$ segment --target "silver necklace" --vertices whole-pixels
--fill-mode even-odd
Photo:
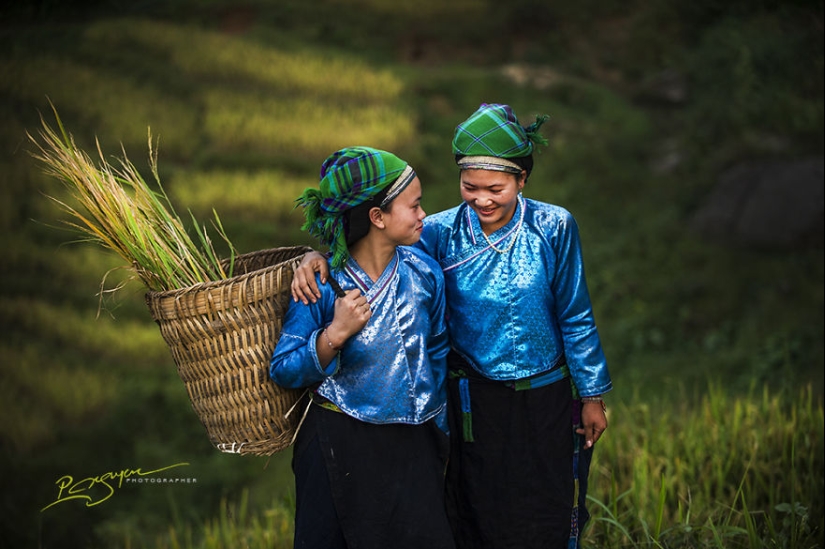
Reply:
[[[490,248],[491,248],[496,252],[500,254],[504,254],[510,251],[514,245],[521,230],[525,213],[525,209],[522,200],[521,193],[517,197],[520,210],[520,216],[511,241],[504,250],[496,247],[482,228],[482,233]]]

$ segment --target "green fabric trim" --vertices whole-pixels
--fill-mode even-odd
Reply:
[[[472,425],[472,413],[462,413],[462,422],[463,438],[464,442],[474,442],[473,432]]]

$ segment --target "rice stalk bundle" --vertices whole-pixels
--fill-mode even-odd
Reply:
[[[270,455],[291,445],[299,426],[300,413],[293,413],[306,392],[277,386],[268,376],[269,360],[277,343],[290,298],[289,290],[294,268],[309,248],[300,246],[273,249],[238,255],[214,211],[214,226],[231,250],[229,259],[219,259],[204,226],[199,226],[190,211],[196,237],[191,239],[161,185],[157,167],[157,149],[149,132],[149,165],[159,190],[152,190],[125,154],[114,164],[107,162],[96,139],[97,161],[78,148],[53,107],[58,129],[54,129],[42,119],[38,139],[27,133],[38,149],[31,154],[45,166],[46,173],[63,181],[72,199],[49,197],[74,219],[65,223],[85,236],[86,240],[96,242],[120,255],[148,289],[146,303],[172,355],[193,407],[215,447],[225,453]]]
[[[65,223],[83,236],[82,240],[96,242],[118,254],[150,291],[162,291],[184,288],[200,283],[232,278],[236,250],[226,235],[218,215],[214,210],[213,226],[229,247],[230,258],[222,261],[217,254],[205,226],[199,225],[190,210],[194,238],[188,233],[161,184],[157,167],[157,146],[153,144],[151,129],[148,133],[149,166],[158,190],[153,190],[121,148],[122,156],[113,163],[106,159],[96,138],[97,162],[77,146],[72,135],[66,131],[55,107],[51,105],[57,124],[57,131],[41,117],[42,129],[38,131],[39,140],[27,132],[27,136],[37,146],[31,155],[43,164],[45,173],[61,181],[78,207],[70,205],[69,201],[46,195],[74,220]]]

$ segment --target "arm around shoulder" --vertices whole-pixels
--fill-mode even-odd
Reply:
[[[295,269],[293,279],[291,285],[291,292],[294,303],[300,301],[305,304],[314,303],[321,295],[316,279],[315,272],[319,273],[320,279],[322,283],[326,282],[329,272],[329,266],[324,255],[316,251],[311,251],[306,254],[300,263]]]

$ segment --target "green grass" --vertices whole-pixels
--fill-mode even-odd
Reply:
[[[2,406],[0,468],[4,470],[3,529],[14,546],[141,547],[290,547],[292,514],[289,450],[270,459],[224,455],[211,448],[143,300],[143,291],[115,257],[60,227],[65,214],[44,196],[63,192],[31,159],[25,133],[36,131],[51,99],[80,148],[93,151],[96,138],[109,159],[124,149],[144,178],[152,175],[145,158],[147,127],[159,138],[157,171],[175,208],[205,220],[216,210],[239,252],[315,242],[299,230],[301,215],[291,205],[304,186],[315,184],[320,163],[334,148],[359,142],[392,150],[413,164],[423,181],[425,210],[432,213],[460,202],[449,140],[455,126],[483,102],[509,102],[525,121],[546,112],[552,119],[542,128],[551,145],[539,154],[525,195],[566,206],[579,222],[594,310],[616,388],[609,398],[609,429],[596,452],[590,496],[594,517],[584,537],[590,547],[731,548],[808,548],[823,547],[823,248],[776,251],[743,250],[703,241],[685,229],[687,219],[727,164],[755,155],[802,156],[822,149],[822,40],[803,7],[719,5],[601,4],[596,18],[583,5],[553,6],[521,1],[496,7],[496,17],[486,17],[477,0],[448,5],[428,0],[411,12],[404,3],[370,0],[370,10],[340,10],[340,3],[248,2],[252,15],[239,29],[223,27],[230,14],[224,3],[177,1],[140,13],[73,18],[46,4],[41,18],[2,28],[0,42],[0,140],[9,154],[0,156],[0,366]],[[93,475],[121,467],[156,467],[187,460],[198,487],[123,491],[96,509],[62,504],[40,515],[61,474]],[[667,108],[642,101],[638,89],[664,66],[683,70],[693,85],[689,102]],[[651,170],[666,143],[683,154],[683,164],[667,174]],[[767,150],[777,135],[787,150]],[[100,292],[127,283],[118,293]]]
[[[248,492],[244,491],[237,502],[231,504],[226,498],[220,501],[219,514],[201,524],[190,524],[170,525],[168,533],[157,537],[153,546],[158,549],[188,549],[196,547],[207,549],[217,549],[242,547],[252,549],[291,549],[294,517],[294,504],[287,501],[274,501],[262,511],[250,510]]]
[[[638,547],[676,548],[691,547],[759,549],[768,548],[815,548],[821,546],[823,498],[821,488],[823,461],[823,410],[821,401],[815,401],[810,387],[792,395],[772,395],[767,389],[741,397],[732,396],[719,386],[709,386],[705,395],[680,395],[675,407],[670,396],[617,404],[609,409],[610,428],[594,454],[588,508],[593,516],[583,536],[583,547],[601,548]],[[274,502],[261,510],[250,510],[244,495],[236,505],[222,502],[221,513],[203,523],[176,524],[156,541],[156,547],[195,549],[229,549],[235,547],[291,547],[291,529],[288,521],[294,507],[288,502]],[[789,396],[794,405],[783,402]]]
[[[643,546],[684,547],[688,546],[714,547],[717,530],[727,539],[720,547],[813,547],[821,535],[823,498],[816,482],[821,482],[823,410],[821,402],[813,398],[811,388],[787,395],[772,395],[769,390],[755,391],[743,397],[732,397],[726,389],[711,385],[704,395],[676,395],[677,405],[661,401],[622,404],[610,416],[620,415],[622,424],[614,422],[597,455],[597,487],[596,519],[590,533],[595,547]],[[787,503],[806,508],[791,518],[801,521],[792,532],[782,525]],[[782,536],[797,536],[794,544],[784,545]],[[748,532],[748,521],[755,521],[756,532]]]

